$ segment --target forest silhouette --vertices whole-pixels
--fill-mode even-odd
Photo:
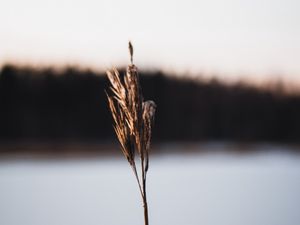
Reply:
[[[215,79],[208,81],[174,77],[159,71],[142,71],[140,74],[143,91],[145,99],[152,99],[158,104],[154,132],[154,142],[171,141],[232,141],[245,142],[256,141],[287,142],[300,143],[300,93],[287,94],[275,88],[271,89],[260,88],[245,84],[225,84]],[[13,65],[4,65],[0,74],[0,140],[4,141],[11,140],[15,141],[22,140],[72,140],[83,141],[87,140],[108,141],[115,138],[112,126],[112,119],[110,115],[104,90],[109,86],[105,73],[98,73],[91,70],[83,70],[73,67],[58,70],[51,68],[18,67]]]

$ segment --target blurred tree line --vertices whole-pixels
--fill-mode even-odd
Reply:
[[[168,76],[160,72],[141,72],[141,81],[145,99],[152,99],[158,104],[154,134],[154,141],[189,141],[212,140],[249,141],[300,142],[300,94],[288,94],[275,90],[260,89],[249,85],[241,84],[226,85],[214,79],[206,82]],[[2,68],[0,76],[0,140],[18,140],[22,139],[39,140],[94,140],[105,141],[114,139],[114,133],[112,127],[112,120],[107,105],[104,89],[108,87],[108,81],[104,75],[88,70],[82,70],[70,67],[60,71],[51,68],[37,69],[7,65]]]

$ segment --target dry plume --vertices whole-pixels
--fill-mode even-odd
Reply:
[[[127,68],[126,74],[121,78],[118,70],[114,68],[106,73],[111,85],[110,91],[107,95],[109,107],[114,121],[114,129],[124,155],[128,161],[133,171],[137,181],[143,202],[145,225],[149,225],[148,214],[148,209],[146,193],[146,177],[149,166],[149,155],[152,131],[155,115],[156,105],[152,100],[144,101],[139,80],[138,68],[133,63],[133,47],[130,41],[129,44],[130,64]],[[136,154],[140,160],[140,172],[138,172],[136,160]]]

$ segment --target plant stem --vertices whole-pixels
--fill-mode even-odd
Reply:
[[[142,195],[143,200],[144,214],[144,219],[145,225],[149,225],[148,212],[147,196],[146,193],[146,179],[144,176],[142,185],[143,187],[143,197]]]
[[[146,172],[144,166],[144,160],[141,160],[142,172],[142,183],[143,195],[142,197],[143,199],[144,215],[144,219],[145,225],[149,225],[148,212],[147,196],[146,193]]]
[[[144,213],[144,217],[145,225],[149,225],[148,214],[148,208],[146,196],[144,196],[143,201]]]
[[[144,198],[143,190],[141,186],[138,174],[136,168],[135,164],[134,164],[132,165],[131,166],[131,167],[133,171],[138,184],[139,190],[142,198]]]

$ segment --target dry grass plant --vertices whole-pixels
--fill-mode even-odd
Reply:
[[[107,71],[107,76],[110,82],[110,91],[107,95],[109,106],[114,122],[114,129],[124,155],[128,161],[132,169],[138,184],[139,190],[142,198],[144,211],[144,217],[145,225],[149,225],[147,200],[146,189],[146,179],[149,166],[149,154],[152,131],[156,107],[155,103],[152,100],[144,101],[139,80],[138,68],[133,63],[133,48],[131,42],[129,42],[130,64],[127,68],[126,74],[121,77],[117,69],[113,68],[112,70]],[[136,155],[140,162],[140,166],[137,166]]]

